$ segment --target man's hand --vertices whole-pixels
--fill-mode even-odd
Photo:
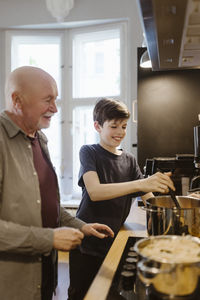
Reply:
[[[109,236],[112,237],[114,237],[114,233],[111,228],[106,225],[97,223],[89,223],[82,226],[81,231],[86,235],[92,235],[102,239]]]
[[[66,227],[60,227],[62,228],[58,228],[54,229],[54,236],[53,247],[58,250],[67,251],[68,251],[74,248],[80,244],[84,236],[82,232],[80,230],[72,228]]]

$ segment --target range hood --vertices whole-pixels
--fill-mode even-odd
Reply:
[[[143,29],[148,51],[152,64],[152,70],[158,71],[159,70],[166,70],[188,68],[200,68],[200,0],[137,0]]]

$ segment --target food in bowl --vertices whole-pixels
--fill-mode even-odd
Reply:
[[[144,248],[140,248],[140,254],[156,261],[168,262],[173,263],[173,262],[178,263],[186,263],[199,262],[200,258],[200,244],[198,244],[194,241],[189,239],[181,238],[177,239],[152,239]]]
[[[200,276],[200,239],[197,237],[193,237],[189,235],[185,236],[168,235],[163,235],[159,236],[154,236],[137,241],[133,248],[139,256],[139,261],[137,267],[139,277],[144,284],[152,284],[156,292],[171,296],[186,296],[196,292],[198,288],[198,284]]]

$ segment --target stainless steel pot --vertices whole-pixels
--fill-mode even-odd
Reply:
[[[187,258],[187,262],[177,262],[173,260],[171,261],[168,259],[159,258],[157,255],[153,260],[150,255],[146,255],[142,254],[144,248],[156,240],[160,240],[167,239],[170,247],[170,242],[174,239],[178,240],[178,243],[183,243],[184,240],[189,239],[199,246],[200,251],[200,239],[196,237],[186,236],[177,236],[171,235],[169,236],[152,236],[148,238],[139,240],[134,246],[134,250],[138,253],[139,257],[139,261],[137,265],[137,269],[138,275],[140,279],[144,284],[148,285],[152,284],[155,291],[166,295],[175,296],[183,296],[190,295],[195,292],[198,286],[200,271],[200,257],[194,262],[190,256],[191,262]]]
[[[200,199],[188,197],[180,196],[176,196],[179,202],[181,207],[180,209],[175,207],[172,200],[170,196],[158,196],[153,198],[148,199],[144,208],[146,212],[147,231],[149,236],[154,235],[176,235],[191,234],[189,235],[200,237]]]

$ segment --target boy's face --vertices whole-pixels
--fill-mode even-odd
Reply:
[[[106,149],[111,150],[111,151],[116,149],[116,147],[118,147],[124,138],[126,134],[127,123],[127,119],[122,119],[118,120],[108,120],[104,122],[103,126],[100,126],[98,122],[96,121],[94,125],[96,130],[99,132],[100,138],[100,145]]]

